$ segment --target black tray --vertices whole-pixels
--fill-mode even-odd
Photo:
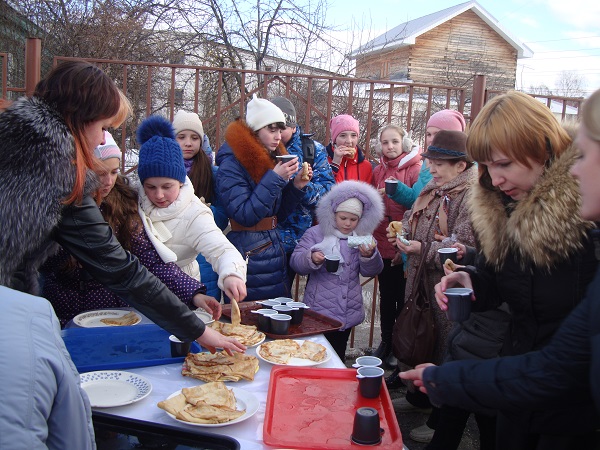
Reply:
[[[284,335],[267,332],[265,335],[272,339],[295,339],[325,332],[338,330],[343,325],[340,321],[328,317],[319,313],[315,312],[310,309],[306,309],[304,315],[302,323],[297,325],[290,325],[289,333]],[[265,307],[261,304],[253,301],[243,302],[238,303],[240,310],[242,324],[258,326],[258,315],[250,312]],[[231,305],[228,304],[223,306],[223,316],[231,318]]]

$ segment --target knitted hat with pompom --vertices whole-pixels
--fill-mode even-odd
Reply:
[[[156,177],[163,177],[175,179],[184,184],[186,177],[186,173],[181,148],[175,137],[174,130],[170,122],[166,119],[160,116],[150,116],[141,123],[137,130],[137,139],[141,146],[139,152],[138,175],[142,184],[147,178]]]

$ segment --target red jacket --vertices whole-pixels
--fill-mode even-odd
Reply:
[[[326,148],[328,156],[328,161],[332,169],[336,183],[339,183],[345,180],[354,180],[363,181],[370,184],[373,184],[373,168],[371,163],[365,156],[361,148],[358,145],[354,158],[350,159],[344,156],[339,167],[331,162],[333,162],[333,150],[330,143]]]
[[[421,167],[421,153],[420,149],[417,148],[408,154],[404,153],[392,160],[382,155],[381,162],[374,170],[373,185],[378,189],[385,189],[385,179],[393,177],[410,187],[417,181]],[[374,236],[377,242],[379,252],[384,259],[393,259],[397,249],[388,241],[386,235],[386,229],[391,221],[402,219],[407,208],[400,204],[394,201],[384,194],[385,215],[383,220],[374,232]]]

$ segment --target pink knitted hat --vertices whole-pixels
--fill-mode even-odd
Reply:
[[[464,132],[466,127],[465,120],[463,116],[460,112],[453,110],[446,109],[437,112],[430,117],[427,123],[427,127],[435,127],[441,130],[458,131]]]
[[[330,122],[331,139],[334,143],[339,133],[346,131],[353,131],[359,134],[359,121],[350,115],[344,114],[333,117]]]
[[[113,158],[117,158],[121,161],[122,153],[111,134],[107,131],[104,131],[105,144],[97,146],[94,151],[96,157],[103,161],[107,159]]]

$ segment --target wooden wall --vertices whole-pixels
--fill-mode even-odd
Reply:
[[[516,76],[517,51],[473,12],[469,10],[442,24],[417,38],[415,45],[404,47],[395,50],[365,56],[357,60],[357,77],[363,77],[389,79],[391,73],[393,80],[401,77],[392,76],[396,73],[405,73],[414,83],[436,84],[456,86],[470,86],[475,75],[484,73],[487,77],[487,87],[494,89],[509,89],[514,88]],[[390,68],[387,77],[382,69],[386,66]]]

